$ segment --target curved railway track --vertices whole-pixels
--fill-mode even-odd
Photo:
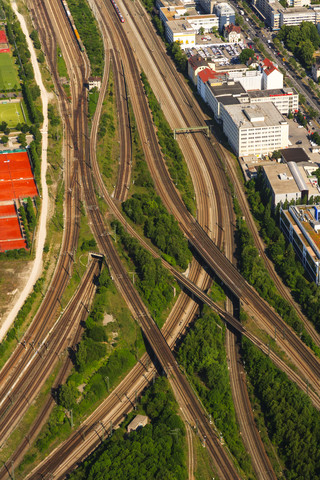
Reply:
[[[32,371],[32,376],[23,375],[33,361],[35,355],[33,347],[42,345],[54,323],[61,304],[61,298],[71,276],[74,252],[77,245],[79,230],[80,194],[78,176],[78,162],[73,161],[71,149],[67,149],[65,168],[66,199],[65,206],[65,226],[60,255],[50,286],[40,307],[31,325],[24,336],[21,342],[0,373],[0,381],[1,385],[0,394],[0,440],[2,444],[21,417],[22,413],[27,407],[30,399],[39,390],[41,382],[45,379],[48,366],[47,343],[45,348],[39,348],[36,357],[42,355],[45,349],[46,354]],[[76,109],[74,126],[68,115],[66,120],[65,129],[66,140],[67,144],[78,144],[75,137],[76,125],[80,112]],[[55,37],[48,35],[44,38],[48,41],[48,52],[47,59],[53,73],[55,69]],[[61,328],[57,348],[61,348],[68,335],[69,329]],[[60,86],[60,97],[63,111],[69,111],[69,105],[65,97],[63,90]],[[48,28],[44,28],[43,32],[50,32],[51,21],[46,17],[45,24]],[[79,84],[74,83],[72,91],[75,96]],[[38,7],[37,15],[41,15],[41,1]],[[11,397],[7,394],[11,392]],[[15,395],[14,402],[12,396]]]
[[[316,331],[311,322],[306,319],[301,310],[292,297],[289,290],[283,283],[274,268],[272,263],[265,253],[265,246],[259,234],[246,200],[246,198],[238,178],[235,163],[230,154],[219,143],[213,132],[211,140],[211,162],[208,163],[208,169],[218,174],[222,166],[227,166],[228,173],[235,188],[235,192],[239,201],[242,211],[245,216],[247,224],[254,238],[255,244],[259,251],[261,257],[264,261],[267,269],[279,292],[293,307],[296,311],[300,319],[304,324],[307,331],[317,346],[320,346],[320,336]],[[149,48],[149,53],[154,62],[158,64],[160,55],[163,58],[166,66],[161,69],[160,73],[165,80],[168,75],[168,71],[176,77],[177,73],[172,63],[168,59],[162,42],[158,35],[156,35],[153,27],[149,21],[147,16],[144,10],[138,2],[134,4],[124,1],[126,7],[130,13],[131,20],[135,23],[135,26],[140,33],[140,38],[146,38],[145,31],[149,31],[153,44],[156,48]],[[208,117],[204,115],[195,101],[188,86],[185,86],[184,77],[180,74],[180,89],[183,93],[180,99],[188,109],[188,115],[184,117],[184,122],[183,126],[202,125],[208,121]],[[133,14],[134,10],[138,10],[140,14],[139,18]],[[221,174],[225,181],[224,170]],[[224,188],[228,188],[228,186],[224,183]],[[219,175],[220,181],[221,181],[221,175]]]
[[[83,328],[81,324],[87,317],[91,301],[94,295],[101,266],[101,259],[95,258],[90,263],[87,270],[77,291],[70,301],[63,314],[53,327],[44,341],[35,351],[24,371],[20,374],[21,378],[16,381],[15,385],[12,385],[6,399],[2,403],[0,413],[0,433],[3,444],[10,433],[16,426],[26,409],[30,406],[42,385],[52,371],[65,348],[74,348],[79,340]],[[0,469],[0,479],[5,479],[7,475],[7,469],[6,464],[16,463],[21,459],[23,454],[39,431],[53,406],[55,402],[52,395],[50,394],[41,413],[37,418],[27,435],[9,460]],[[64,364],[55,381],[55,387],[61,384],[72,364],[70,357]]]
[[[274,334],[275,328],[280,332],[284,332],[286,339],[277,337],[277,341],[290,357],[299,367],[314,389],[319,392],[319,362],[313,354],[281,319],[267,303],[262,300],[256,292],[243,278],[234,266],[228,261],[217,247],[210,239],[199,223],[194,220],[184,206],[179,195],[173,185],[167,170],[159,153],[157,140],[150,128],[146,124],[146,138],[149,142],[144,146],[147,152],[146,159],[150,161],[150,169],[154,171],[153,177],[160,192],[165,204],[180,222],[181,227],[192,245],[204,260],[238,298],[251,308],[255,316],[270,335]],[[141,105],[143,91],[139,95],[139,102]],[[163,185],[165,190],[163,194]]]

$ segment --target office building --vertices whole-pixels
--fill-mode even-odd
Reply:
[[[320,263],[320,205],[301,205],[299,206],[289,206],[289,210],[280,209],[280,227],[288,240],[292,244],[297,255],[310,278],[318,285],[320,284],[320,271],[319,267]]]
[[[223,130],[232,148],[237,156],[255,155],[259,157],[264,155],[268,155],[274,151],[287,147],[289,143],[289,127],[287,122],[277,109],[272,103],[252,104],[244,104],[239,103],[230,105],[222,105],[220,115],[223,125]]]

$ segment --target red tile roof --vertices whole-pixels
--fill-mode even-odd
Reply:
[[[273,67],[269,67],[264,70],[264,71],[266,74],[267,75],[268,75],[275,71],[276,70],[277,70],[274,66]]]
[[[262,63],[263,63],[263,67],[274,67],[274,65],[272,61],[267,58],[265,58]]]
[[[241,33],[241,27],[239,26],[235,26],[235,25],[231,23],[232,24],[230,24],[226,26],[225,25],[225,30],[228,34],[232,32],[235,32],[239,34]]]
[[[200,71],[198,75],[205,84],[210,78],[215,78],[217,74],[213,70],[209,68],[205,68],[204,70]]]

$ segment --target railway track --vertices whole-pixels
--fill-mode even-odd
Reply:
[[[25,358],[25,350],[22,344],[38,343],[51,327],[55,319],[60,306],[61,298],[65,288],[69,281],[73,260],[73,253],[77,245],[79,230],[79,202],[80,194],[78,186],[78,169],[76,163],[72,172],[71,167],[72,158],[68,155],[66,159],[66,168],[67,174],[66,189],[73,189],[73,195],[67,190],[65,209],[65,226],[60,255],[53,278],[43,301],[31,325],[13,354],[0,372],[0,398],[6,388],[6,382],[10,376],[19,375],[19,371],[25,361],[22,356]],[[69,130],[67,127],[66,131],[67,141],[71,141]],[[18,368],[14,369],[18,364]]]
[[[147,124],[145,138],[149,140],[145,145],[146,157],[149,162],[150,169],[154,171],[153,177],[161,194],[165,185],[165,192],[161,195],[165,204],[180,222],[181,227],[192,245],[205,261],[238,298],[242,300],[244,304],[254,306],[254,317],[259,320],[260,324],[270,335],[274,335],[275,329],[285,334],[287,340],[277,337],[278,342],[288,355],[301,369],[305,378],[309,380],[315,390],[319,391],[318,373],[312,373],[319,371],[319,363],[310,350],[301,342],[290,328],[278,316],[269,305],[263,301],[251,286],[247,284],[233,265],[226,259],[222,253],[210,239],[207,234],[191,216],[184,206],[179,195],[173,185],[167,170],[163,163],[158,147],[157,139]],[[139,97],[139,104],[143,101]]]
[[[17,425],[25,411],[32,403],[44,382],[48,377],[57,363],[60,356],[67,348],[74,348],[79,341],[83,330],[82,324],[88,316],[89,308],[95,292],[101,268],[101,259],[95,257],[90,263],[75,294],[70,301],[61,317],[56,323],[49,334],[47,339],[38,347],[16,384],[11,386],[6,399],[3,400],[0,411],[0,432],[3,445],[10,433]],[[39,432],[55,403],[53,396],[49,394],[45,404],[28,433],[12,456],[0,469],[0,479],[7,479],[8,471],[7,465],[16,464],[21,460],[23,455]],[[73,363],[68,355],[54,383],[53,388],[57,388],[65,379]]]

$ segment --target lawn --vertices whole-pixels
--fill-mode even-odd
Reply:
[[[23,113],[21,104],[20,102],[18,103],[4,103],[0,104],[0,124],[1,122],[5,122],[7,123],[9,128],[13,128],[14,127],[19,123],[27,123],[27,119]]]
[[[17,68],[14,62],[15,62],[14,58],[8,53],[0,53],[0,91],[15,91],[20,89],[20,83],[18,75]]]

